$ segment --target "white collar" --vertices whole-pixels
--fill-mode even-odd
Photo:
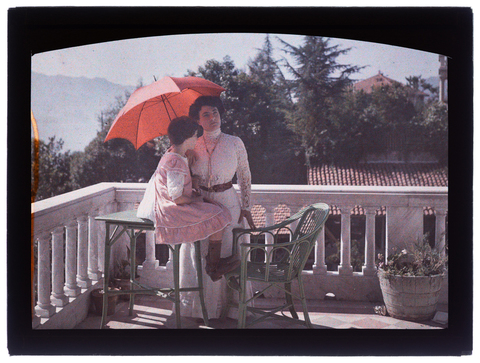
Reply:
[[[204,129],[204,136],[205,136],[210,139],[214,139],[220,136],[221,132],[221,128],[218,128],[218,129],[211,131],[205,131]]]

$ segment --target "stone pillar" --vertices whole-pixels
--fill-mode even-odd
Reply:
[[[314,274],[327,275],[327,266],[325,263],[325,226],[320,232],[317,238],[315,246],[315,259],[314,264],[312,268]]]
[[[173,252],[172,248],[169,247],[168,249],[169,253],[169,257],[165,267],[167,271],[172,271],[173,273]],[[173,248],[173,245],[172,246]]]
[[[55,306],[62,307],[68,304],[69,300],[64,291],[65,276],[64,233],[64,226],[55,228],[53,231],[52,244],[52,255],[53,259],[52,268],[52,290],[51,301]]]
[[[35,307],[35,313],[42,318],[47,318],[55,314],[55,307],[51,304],[50,295],[51,289],[50,278],[51,270],[50,247],[50,233],[39,236],[38,241],[38,262],[37,264],[38,268],[37,275],[38,273],[37,289],[38,299],[37,304]]]
[[[77,259],[76,252],[76,235],[77,231],[76,226],[76,221],[73,220],[67,223],[66,228],[66,281],[64,290],[66,295],[70,297],[75,297],[79,295],[81,290],[76,281],[76,272],[77,268],[76,257]]]
[[[351,225],[350,227],[351,219],[351,212],[352,206],[340,206],[341,214],[341,248],[340,265],[338,271],[340,275],[353,275],[353,268],[351,265]]]
[[[95,218],[98,214],[98,211],[91,212],[88,217],[88,275],[91,280],[99,281],[102,275],[99,269],[98,256],[99,251],[98,246],[99,237],[98,224]]]
[[[145,248],[146,254],[146,258],[144,262],[143,263],[143,270],[155,270],[158,266],[159,268],[159,262],[156,258],[155,253],[155,236],[154,231],[146,231],[146,244]]]
[[[274,208],[276,207],[270,206],[266,206],[265,208],[266,228],[275,224],[274,213]],[[265,236],[265,244],[268,245],[273,245],[274,243],[274,237],[271,233],[266,233]],[[267,257],[271,263],[272,261],[273,256],[269,255],[271,256],[266,255],[265,258],[266,263],[267,262]],[[266,250],[267,254],[271,251],[271,250],[272,249],[267,247]]]
[[[371,276],[375,275],[376,271],[375,264],[375,217],[376,209],[371,207],[364,208],[366,216],[366,221],[365,244],[365,263],[362,268],[364,276]]]
[[[77,218],[78,228],[77,260],[77,283],[80,288],[87,288],[92,285],[91,281],[88,276],[88,217],[84,215]]]
[[[386,255],[388,256],[396,251],[398,252],[405,248],[409,248],[413,244],[423,239],[423,208],[410,206],[404,207],[386,206]]]
[[[445,237],[446,231],[446,218],[447,208],[435,208],[436,221],[435,226],[435,246],[442,255],[445,256],[446,250],[445,251],[446,235]]]

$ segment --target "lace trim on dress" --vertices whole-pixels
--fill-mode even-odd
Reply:
[[[251,194],[251,174],[248,161],[248,155],[242,140],[237,138],[238,141],[234,143],[236,151],[238,167],[237,165],[237,181],[239,185],[241,193],[241,203],[242,209],[246,210],[250,210],[251,206],[250,204]]]

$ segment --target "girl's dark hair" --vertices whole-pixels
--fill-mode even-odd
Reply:
[[[176,118],[171,121],[168,127],[168,136],[172,145],[180,145],[186,140],[194,136],[196,132],[198,137],[202,136],[203,132],[203,128],[196,121],[189,117],[185,116],[181,116]]]
[[[199,114],[202,107],[205,106],[216,107],[219,112],[222,119],[225,111],[225,109],[222,102],[220,98],[215,96],[201,96],[196,99],[194,103],[190,106],[189,113],[189,117],[195,120],[199,120]]]

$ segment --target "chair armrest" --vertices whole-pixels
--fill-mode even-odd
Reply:
[[[305,236],[302,236],[302,237],[291,241],[279,243],[270,244],[258,243],[245,242],[240,244],[241,249],[242,248],[247,248],[251,247],[260,248],[267,249],[265,248],[272,249],[283,248],[288,247],[303,240],[305,240],[309,238],[309,234]]]

